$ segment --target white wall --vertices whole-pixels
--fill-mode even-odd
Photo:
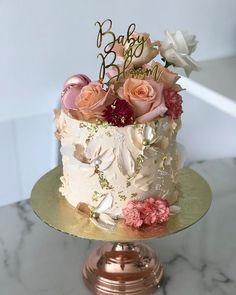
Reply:
[[[117,1],[105,0],[88,0],[84,1],[72,0],[0,0],[0,104],[0,156],[1,172],[0,205],[28,197],[33,183],[40,175],[55,164],[53,151],[54,145],[52,138],[52,131],[53,127],[51,111],[59,101],[59,96],[63,81],[70,75],[76,73],[85,73],[93,79],[97,79],[99,62],[96,58],[98,52],[95,44],[97,29],[94,25],[95,21],[110,18],[114,21],[114,30],[119,33],[123,33],[131,22],[136,22],[137,30],[150,32],[153,38],[163,38],[163,30],[187,29],[197,34],[200,43],[195,57],[200,60],[236,54],[236,20],[235,16],[236,6],[235,0],[201,0],[197,1],[177,0],[158,1],[154,0],[121,0]],[[205,158],[210,155],[201,153],[201,142],[195,142],[197,155]],[[218,155],[217,147],[213,147],[212,152]],[[194,159],[195,155],[192,151],[191,158]],[[192,129],[184,130],[189,134]],[[188,112],[189,119],[193,116]],[[183,133],[182,140],[186,138]]]
[[[186,159],[187,163],[195,161],[231,157],[236,157],[236,118],[232,117],[192,95],[187,91],[182,93],[183,99],[183,104],[184,112],[182,115],[182,127],[178,135],[178,142],[183,143],[186,150]]]
[[[36,180],[48,170],[55,165],[55,159],[56,155],[55,142],[53,134],[52,116],[50,112],[46,114],[19,118],[5,121],[0,123],[0,135],[1,133],[0,147],[0,205],[2,205],[24,199],[29,197],[32,187]]]
[[[195,56],[200,59],[206,59],[235,54],[236,49],[236,0],[200,0],[196,1],[180,0],[167,0],[163,1],[153,0],[121,0],[117,1],[105,0],[88,0],[84,1],[72,0],[0,0],[0,36],[1,40],[0,53],[0,66],[1,98],[5,106],[0,108],[0,119],[5,119],[21,115],[29,115],[47,112],[55,105],[55,101],[58,97],[64,79],[71,74],[81,72],[86,73],[94,79],[98,77],[98,68],[99,62],[96,57],[98,52],[95,44],[96,40],[97,29],[94,25],[95,21],[110,18],[114,21],[114,30],[122,34],[131,22],[136,22],[138,31],[149,31],[154,38],[162,38],[164,30],[187,29],[197,34],[200,43]]]

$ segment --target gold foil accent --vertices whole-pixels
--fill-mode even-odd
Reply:
[[[91,140],[93,138],[94,134],[90,133],[85,141],[86,144],[88,144]]]
[[[131,198],[133,198],[137,196],[139,194],[135,193],[132,193],[131,196]]]
[[[79,127],[82,128],[87,128],[90,133],[85,141],[86,145],[87,144],[92,140],[94,136],[98,131],[99,127],[102,127],[106,129],[111,125],[108,122],[102,121],[98,119],[97,121],[96,119],[96,123],[84,122],[79,123]]]
[[[134,69],[129,70],[127,74],[129,74],[134,78],[140,79],[144,79],[147,77],[152,77],[154,80],[159,81],[163,72],[164,72],[164,69],[161,69],[159,65],[157,64],[155,64],[150,67],[152,68],[140,68]]]
[[[112,134],[108,131],[104,133],[109,137],[112,137]]]
[[[143,145],[146,146],[150,145],[150,141],[146,139],[143,140]]]
[[[59,192],[59,188],[61,184],[60,178],[62,174],[62,167],[59,166],[46,174],[36,183],[32,191],[31,198],[31,204],[34,211],[45,223],[56,229],[74,236],[90,239],[112,241],[127,241],[142,240],[166,236],[180,231],[190,226],[195,223],[203,217],[209,209],[211,202],[211,191],[209,186],[205,180],[197,173],[193,170],[188,168],[181,169],[178,173],[178,186],[180,190],[180,194],[175,205],[181,207],[180,213],[171,216],[167,223],[156,227],[144,227],[139,230],[135,230],[125,225],[123,220],[118,220],[117,225],[113,230],[107,231],[98,228],[83,214],[78,213],[66,200]]]
[[[144,126],[143,124],[135,123],[132,125],[132,128],[137,130],[137,133],[142,135],[143,134],[143,130]]]
[[[100,185],[103,190],[104,188],[108,190],[111,189],[113,189],[113,187],[109,182],[104,176],[104,173],[103,172],[99,170],[99,165],[96,165],[95,168],[95,173],[98,174],[99,180]]]
[[[164,170],[166,164],[166,160],[169,158],[166,156],[164,156],[161,161],[160,164],[160,166],[159,167]]]
[[[104,193],[100,193],[96,191],[95,190],[92,196],[92,201],[96,202],[101,198],[105,196],[105,194]]]
[[[131,178],[129,176],[127,179],[126,185],[127,189],[130,185],[131,187],[131,180],[130,182]]]
[[[116,68],[117,74],[111,78],[108,82],[112,80],[119,80],[119,78],[126,78],[127,74],[137,78],[144,78],[148,76],[152,76],[155,80],[159,80],[162,74],[163,70],[160,69],[159,65],[153,65],[150,69],[136,68],[129,69],[132,67],[132,62],[134,58],[139,58],[143,54],[145,43],[148,39],[141,35],[134,37],[133,33],[135,32],[136,26],[134,23],[130,24],[125,35],[121,35],[117,36],[112,30],[112,21],[108,19],[102,22],[97,21],[94,25],[98,26],[97,42],[97,48],[102,48],[104,36],[107,40],[108,38],[108,43],[104,45],[103,52],[98,53],[97,57],[101,59],[101,64],[99,72],[99,80],[103,81],[105,77],[107,69],[111,67]],[[117,55],[113,49],[117,44],[122,46],[129,45],[123,52],[124,56],[124,63],[121,65],[116,65]]]
[[[125,201],[127,197],[124,195],[119,194],[118,196],[120,199],[121,200]]]
[[[136,159],[135,164],[135,173],[138,174],[142,168],[144,160],[144,155],[141,154],[140,153]]]
[[[99,217],[99,213],[98,213],[94,211],[92,211],[90,217],[96,219]]]

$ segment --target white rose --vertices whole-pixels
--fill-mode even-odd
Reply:
[[[196,61],[193,60],[190,55],[195,51],[198,42],[195,35],[192,35],[186,32],[178,31],[171,33],[166,30],[166,39],[159,43],[160,54],[166,59],[166,61],[172,64],[177,67],[182,67],[188,77],[193,70],[199,70],[199,66]]]

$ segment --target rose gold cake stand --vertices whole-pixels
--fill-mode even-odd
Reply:
[[[177,205],[181,207],[180,213],[172,216],[165,225],[153,227],[145,227],[140,230],[135,230],[125,226],[122,221],[118,221],[114,230],[103,230],[95,226],[91,221],[68,204],[64,198],[59,194],[60,178],[63,169],[59,166],[46,174],[36,183],[32,191],[31,200],[31,204],[34,211],[43,222],[56,229],[74,236],[89,239],[108,241],[112,241],[105,244],[91,253],[86,262],[83,269],[83,278],[86,285],[94,294],[101,295],[110,295],[114,294],[125,295],[149,295],[160,287],[160,283],[163,277],[163,268],[157,255],[147,245],[136,243],[136,241],[144,240],[166,236],[182,230],[190,226],[195,223],[203,217],[209,209],[211,202],[211,191],[209,185],[201,176],[191,169],[187,168],[181,169],[178,174],[178,188],[180,192],[180,196]]]

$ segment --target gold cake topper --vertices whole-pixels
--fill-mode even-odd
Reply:
[[[141,77],[152,76],[155,80],[159,80],[163,70],[162,70],[158,64],[154,64],[151,68],[136,67],[132,66],[132,62],[134,58],[139,58],[143,54],[145,43],[149,39],[147,39],[141,34],[135,34],[136,25],[133,23],[129,25],[127,30],[126,35],[121,35],[117,36],[112,30],[112,20],[108,19],[102,22],[97,21],[95,24],[99,28],[97,36],[97,47],[100,48],[103,46],[104,37],[109,38],[108,42],[103,48],[103,52],[98,53],[97,57],[101,59],[101,64],[99,72],[99,80],[103,81],[106,75],[106,71],[110,68],[115,69],[116,75],[112,77],[109,81],[112,79],[118,80],[121,77],[125,78],[128,71],[131,76],[141,78]],[[124,55],[124,60],[123,64],[116,64],[117,57],[117,53],[115,51],[115,47],[118,45],[122,45],[125,49],[123,53]]]

